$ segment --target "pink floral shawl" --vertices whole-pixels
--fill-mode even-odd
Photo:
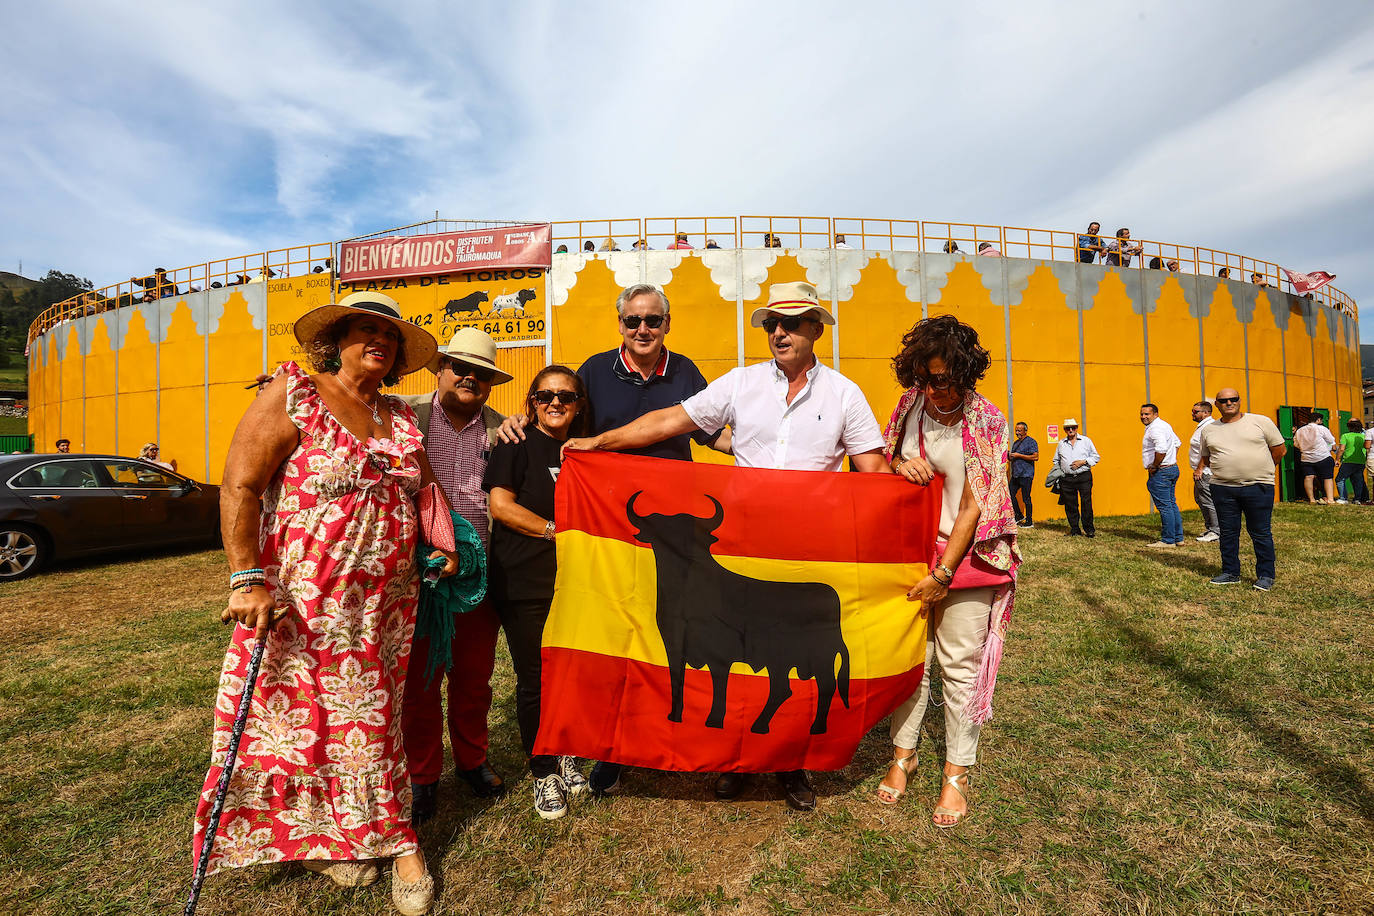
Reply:
[[[981,512],[972,547],[976,556],[998,569],[1010,572],[1013,580],[997,590],[990,610],[989,633],[967,715],[973,722],[983,723],[992,717],[992,696],[1014,604],[1016,574],[1021,561],[1016,539],[1017,527],[1007,476],[1008,460],[1008,423],[1001,410],[977,392],[969,392],[965,399],[963,438],[966,477]],[[920,389],[910,388],[901,396],[884,433],[886,455],[890,462],[900,448],[906,418],[923,405],[924,397]]]

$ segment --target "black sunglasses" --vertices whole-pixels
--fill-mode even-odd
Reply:
[[[1073,430],[1077,430],[1079,426],[1075,425],[1064,426],[1065,431]]]
[[[1239,396],[1231,398],[1216,398],[1216,403],[1220,404],[1224,404],[1237,403],[1241,400]]]
[[[637,316],[633,315],[631,316],[622,316],[621,320],[625,327],[631,330],[637,330],[642,322],[652,329],[657,329],[662,326],[667,317],[663,315],[659,315]]]
[[[461,378],[471,375],[479,381],[489,383],[494,379],[495,372],[491,369],[456,360],[445,358],[444,365],[451,370],[457,377]]]
[[[914,379],[914,387],[923,389],[927,387],[935,391],[946,391],[953,387],[954,383],[947,374],[931,376],[916,376]]]
[[[556,392],[548,390],[537,390],[534,395],[533,398],[536,403],[546,405],[550,404],[557,400],[559,404],[567,406],[574,403],[582,397],[574,392],[565,390]]]
[[[804,320],[808,320],[801,316],[788,316],[784,317],[770,316],[762,319],[761,324],[766,333],[772,334],[780,324],[784,331],[789,333],[797,331]]]

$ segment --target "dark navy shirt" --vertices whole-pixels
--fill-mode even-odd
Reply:
[[[593,435],[623,426],[651,411],[677,405],[706,387],[707,381],[691,360],[665,349],[654,374],[646,379],[625,362],[621,348],[592,355],[577,371],[587,389],[593,416]],[[698,431],[668,439],[650,446],[626,453],[691,461],[690,439],[706,446],[720,434]]]
[[[1035,472],[1034,462],[1016,458],[1016,454],[1036,454],[1040,450],[1036,441],[1028,435],[1025,438],[1013,441],[1010,448],[1010,452],[1012,457],[1010,474],[1011,478],[1026,477],[1033,477]]]

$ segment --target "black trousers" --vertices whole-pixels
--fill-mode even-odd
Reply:
[[[550,610],[552,598],[547,599],[525,600],[495,600],[495,606],[505,632],[516,676],[516,713],[522,744],[526,753],[530,755],[530,771],[536,779],[556,773],[557,757],[550,755],[533,755],[533,749],[540,722],[542,632]]]
[[[1018,522],[1033,523],[1032,494],[1032,489],[1034,482],[1034,476],[1010,478],[1010,482],[1014,511]]]
[[[1093,482],[1091,471],[1085,471],[1076,475],[1065,475],[1060,482],[1060,489],[1070,533],[1095,535],[1095,528],[1091,494]]]

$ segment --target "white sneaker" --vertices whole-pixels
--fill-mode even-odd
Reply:
[[[1199,542],[1215,542],[1219,540],[1219,536],[1217,533],[1208,531],[1195,539]]]
[[[534,807],[541,819],[550,820],[560,818],[568,812],[569,806],[562,778],[556,774],[534,780]]]
[[[1335,500],[1336,504],[1348,504],[1347,500],[1343,498]]]
[[[559,756],[558,761],[558,772],[563,781],[568,795],[574,797],[578,797],[589,791],[589,782],[577,766],[577,758],[570,756]]]

